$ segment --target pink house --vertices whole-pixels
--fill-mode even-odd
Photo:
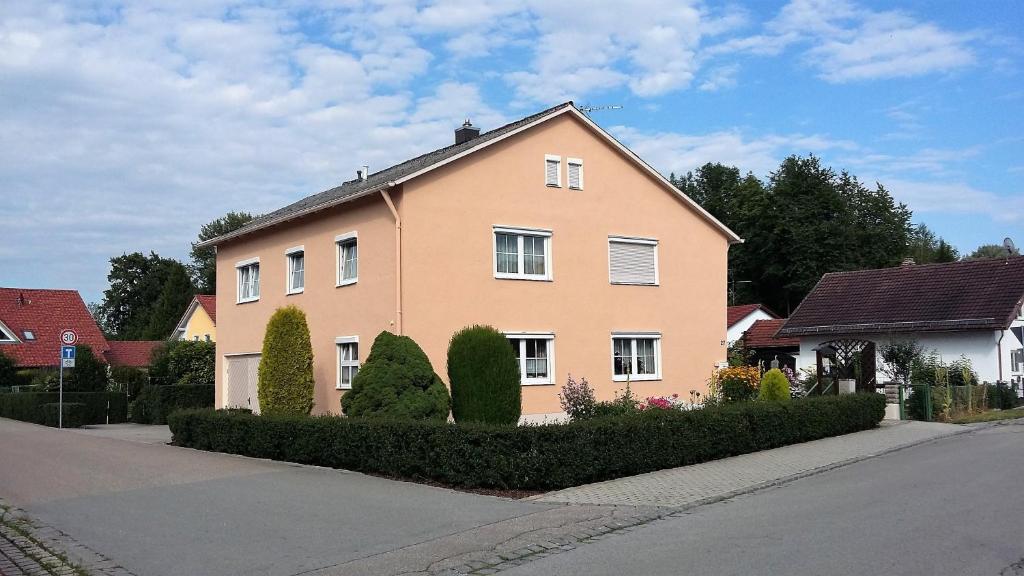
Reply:
[[[410,336],[422,346],[443,379],[450,335],[467,324],[489,324],[506,333],[521,365],[524,415],[559,414],[558,392],[569,374],[587,378],[601,399],[610,398],[628,382],[640,396],[702,391],[713,366],[726,358],[726,266],[728,247],[740,239],[569,102],[484,133],[467,123],[455,132],[455,144],[374,173],[361,170],[358,178],[262,216],[241,229],[205,243],[217,247],[217,401],[219,406],[256,406],[256,372],[266,323],[276,308],[294,303],[307,313],[314,353],[316,413],[335,412],[376,335],[383,329]]]

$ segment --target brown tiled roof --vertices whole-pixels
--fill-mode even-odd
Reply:
[[[60,333],[66,329],[72,329],[78,334],[78,346],[88,345],[101,362],[108,349],[107,341],[94,320],[78,292],[74,290],[0,288],[0,320],[14,335],[18,342],[0,344],[0,351],[14,359],[17,366],[23,368],[54,366],[60,365]],[[26,338],[26,331],[31,332],[33,339]]]
[[[163,341],[116,341],[112,340],[108,342],[110,348],[106,355],[108,361],[111,366],[150,367],[152,354],[155,348],[163,344]]]
[[[195,297],[199,304],[208,315],[214,324],[216,325],[216,295],[196,295]]]
[[[1007,329],[1016,314],[1024,293],[1024,255],[1005,258],[980,259],[939,264],[907,265],[891,268],[826,274],[793,313],[778,333],[783,336],[885,332],[945,331],[971,329]]]
[[[756,320],[747,331],[745,331],[742,337],[745,348],[752,349],[788,347],[798,347],[800,343],[799,338],[795,337],[777,337],[776,333],[786,321],[785,319],[773,319],[765,320]]]
[[[778,318],[778,315],[773,312],[766,307],[760,304],[746,304],[744,305],[729,306],[727,309],[727,327],[730,327],[745,318],[750,314],[759,309],[763,311],[774,318]]]

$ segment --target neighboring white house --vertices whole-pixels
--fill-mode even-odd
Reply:
[[[747,304],[743,305],[729,306],[727,310],[727,342],[730,344],[740,339],[743,335],[756,321],[761,320],[777,319],[780,318],[764,306],[760,304]]]
[[[800,344],[798,364],[815,365],[819,355],[827,355],[839,347],[859,342],[878,349],[892,341],[916,340],[926,351],[934,351],[947,363],[963,356],[969,359],[982,382],[1021,383],[1024,375],[1024,316],[1021,309],[1024,298],[1024,256],[921,265],[907,264],[892,268],[826,274],[777,332],[778,337],[798,337]],[[885,378],[878,359],[874,380],[881,383]]]

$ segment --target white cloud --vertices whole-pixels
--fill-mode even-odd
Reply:
[[[915,214],[943,213],[948,214],[977,214],[986,216],[998,223],[1024,224],[1024,198],[1003,196],[973,186],[961,181],[941,181],[937,182],[906,180],[889,178],[882,181],[885,186],[896,199],[906,203],[914,210]]]

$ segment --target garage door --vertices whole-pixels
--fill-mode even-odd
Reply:
[[[259,413],[259,407],[257,385],[258,368],[261,356],[260,354],[237,355],[225,356],[226,383],[225,398],[224,404],[226,408],[249,408],[255,413]]]

